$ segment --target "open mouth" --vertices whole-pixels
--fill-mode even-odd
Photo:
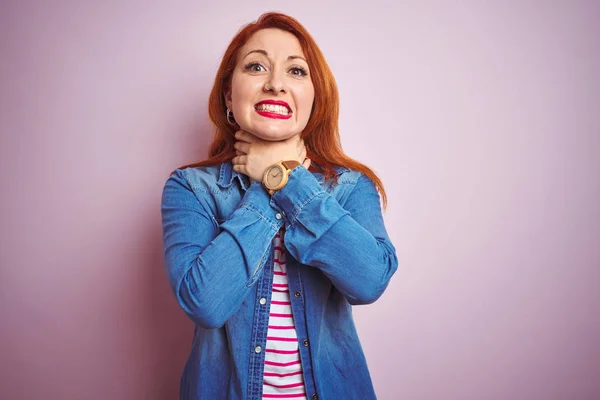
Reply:
[[[255,109],[258,114],[265,117],[272,118],[286,119],[290,118],[292,114],[292,110],[286,102],[278,100],[266,100],[256,104]]]
[[[264,103],[260,104],[260,103],[255,106],[255,108],[257,111],[274,113],[283,115],[287,115],[291,114],[291,110],[287,107],[283,105],[268,104]]]

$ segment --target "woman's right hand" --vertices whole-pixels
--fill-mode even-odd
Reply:
[[[235,136],[237,140],[234,145],[237,156],[232,159],[233,167],[234,171],[245,174],[254,181],[262,181],[264,172],[268,166],[280,161],[295,160],[308,169],[312,160],[306,158],[306,148],[303,141],[298,134],[290,138],[280,141],[267,141],[257,137],[245,131],[241,130],[236,132]]]

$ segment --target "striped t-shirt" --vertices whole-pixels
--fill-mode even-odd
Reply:
[[[283,236],[283,229],[274,237],[274,270],[272,294],[266,346],[266,353],[264,369],[263,399],[286,399],[303,400],[307,399],[305,389],[300,358],[298,341],[292,312],[286,272],[285,255]]]

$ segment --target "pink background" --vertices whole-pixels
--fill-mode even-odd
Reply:
[[[239,26],[274,8],[296,16],[310,30],[322,48],[338,80],[341,97],[341,131],[346,152],[373,167],[381,175],[389,193],[388,230],[398,250],[400,266],[383,298],[373,305],[354,309],[379,399],[437,400],[600,399],[600,48],[599,6],[591,1],[509,1],[487,5],[474,1],[428,3],[374,0],[353,5],[316,0],[265,2],[96,2],[3,1],[0,6],[0,190],[0,399],[174,399],[190,343],[193,327],[174,302],[163,270],[159,209],[162,186],[172,168],[204,157],[210,134],[206,100],[220,57]]]

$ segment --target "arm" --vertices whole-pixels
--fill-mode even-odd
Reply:
[[[365,176],[361,176],[342,207],[334,197],[323,190],[313,176],[305,168],[297,167],[291,172],[287,185],[273,195],[273,200],[285,211],[287,222],[285,241],[289,252],[301,263],[319,268],[327,275],[337,289],[344,294],[351,304],[366,304],[374,302],[384,291],[397,268],[398,263],[395,249],[388,236],[383,221],[379,196],[372,181]]]
[[[170,284],[179,304],[190,318],[196,323],[207,328],[221,327],[238,309],[262,271],[266,254],[281,222],[274,218],[275,213],[269,205],[269,197],[258,182],[251,185],[236,210],[226,222],[219,227],[212,217],[205,198],[196,196],[179,170],[166,181],[163,191],[161,208],[166,269]]]

